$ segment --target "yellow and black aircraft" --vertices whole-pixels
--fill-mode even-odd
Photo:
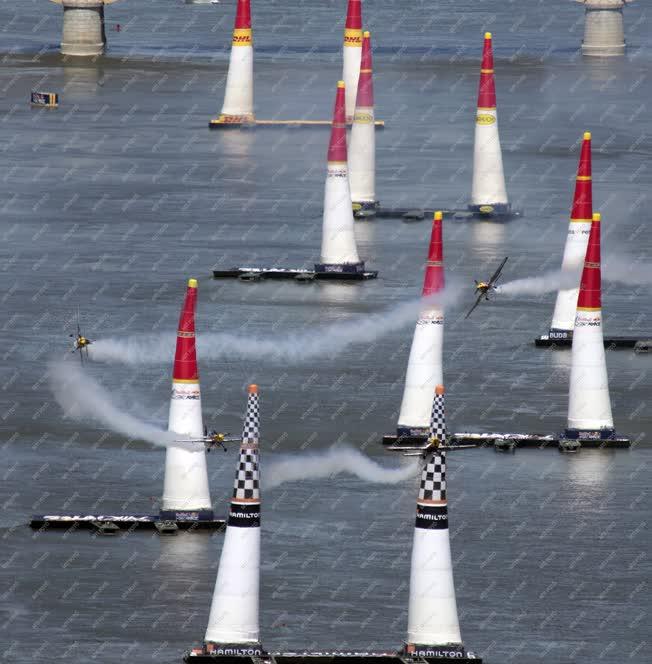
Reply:
[[[70,334],[69,336],[74,339],[73,347],[71,350],[72,353],[79,351],[81,364],[83,365],[84,361],[84,350],[86,353],[86,357],[88,360],[88,346],[94,343],[89,339],[81,334],[79,320],[79,313],[78,311],[77,320],[77,334]]]
[[[402,456],[419,456],[425,459],[431,454],[437,451],[445,451],[462,449],[475,448],[476,444],[467,444],[445,445],[441,444],[441,441],[435,436],[433,436],[428,438],[426,446],[417,451],[411,452],[407,452]]]
[[[468,318],[470,315],[483,299],[489,301],[488,292],[496,288],[495,284],[500,276],[503,268],[509,257],[505,257],[497,269],[488,281],[479,281],[475,280],[475,291],[477,295],[477,299],[474,305],[468,312],[464,318]]]
[[[227,449],[224,443],[239,442],[240,438],[233,437],[226,433],[221,433],[214,430],[208,432],[205,426],[204,431],[204,435],[201,439],[181,440],[178,442],[193,443],[203,443],[208,454],[213,448],[221,447],[226,453]]]

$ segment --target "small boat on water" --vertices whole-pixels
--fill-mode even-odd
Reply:
[[[37,107],[54,108],[58,108],[59,97],[58,93],[45,92],[31,91],[31,105]]]

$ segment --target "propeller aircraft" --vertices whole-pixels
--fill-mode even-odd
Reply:
[[[470,315],[480,303],[484,299],[489,301],[488,293],[492,290],[496,289],[495,285],[501,274],[502,270],[509,257],[505,257],[497,269],[488,281],[480,281],[474,280],[475,284],[475,291],[477,295],[477,299],[475,303],[464,318],[468,318]]]

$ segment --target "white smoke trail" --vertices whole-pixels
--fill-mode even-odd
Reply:
[[[561,289],[575,288],[579,286],[582,264],[575,270],[560,270],[547,272],[539,276],[513,280],[496,287],[496,292],[505,295],[534,295],[543,294]],[[602,259],[601,275],[604,282],[616,282],[628,285],[652,285],[652,265],[623,255],[611,254]]]
[[[74,362],[53,361],[48,364],[48,378],[50,387],[65,416],[77,420],[90,419],[129,439],[142,440],[157,446],[167,447],[172,445],[191,448],[191,443],[185,445],[179,441],[184,437],[178,434],[160,429],[124,411],[113,402],[109,393]]]
[[[602,274],[602,278],[607,281],[611,281],[621,283],[628,285],[652,285],[652,264],[643,262],[639,259],[618,254],[609,254],[603,259]]]
[[[458,300],[460,286],[448,286],[440,293],[428,298],[409,301],[383,312],[294,333],[284,333],[262,336],[252,336],[230,333],[202,333],[197,335],[197,351],[199,360],[215,360],[226,357],[232,360],[257,359],[288,363],[296,363],[316,358],[333,356],[355,343],[371,343],[396,330],[416,321],[420,308],[431,303],[445,308]],[[173,354],[175,335],[159,335],[137,336],[124,339],[111,338],[95,341],[88,352],[94,361],[120,363],[132,365],[169,362]]]
[[[399,467],[387,468],[373,461],[358,450],[347,446],[335,445],[326,450],[307,454],[299,454],[281,459],[274,459],[266,463],[262,476],[264,487],[268,489],[276,487],[286,482],[315,479],[322,479],[346,472],[370,483],[395,484],[416,476],[419,464],[418,458],[412,459]]]
[[[496,287],[496,292],[505,295],[537,295],[578,286],[580,279],[580,270],[558,270],[547,272],[539,276],[513,280]]]

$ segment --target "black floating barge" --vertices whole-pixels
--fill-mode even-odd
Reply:
[[[238,267],[225,270],[213,270],[213,279],[234,278],[244,281],[259,281],[264,279],[287,280],[293,280],[299,282],[309,282],[317,280],[348,281],[368,280],[377,278],[378,271],[317,271],[309,269],[275,268],[243,267]]]
[[[625,336],[608,336],[603,339],[605,349],[633,349],[637,352],[645,353],[652,351],[652,338],[645,338]],[[555,349],[570,348],[572,345],[572,333],[564,332],[552,332],[548,334],[540,336],[534,340],[535,346]]]
[[[354,217],[360,219],[377,217],[378,218],[401,219],[406,222],[432,219],[435,209],[424,209],[416,207],[385,207],[379,204],[372,209],[368,208],[354,209]],[[506,210],[488,209],[492,206],[487,206],[487,210],[483,211],[474,209],[449,209],[445,208],[436,210],[442,212],[444,218],[462,221],[492,221],[501,222],[506,221],[523,216],[523,211],[512,209]]]
[[[209,121],[209,128],[217,130],[240,129],[275,128],[281,127],[292,128],[317,128],[315,127],[332,128],[332,120],[310,120],[306,119],[286,120],[246,120],[242,121],[224,120],[220,118],[216,118]],[[375,120],[374,127],[378,130],[382,130],[386,127],[384,120]],[[351,121],[347,125],[351,126]]]
[[[71,515],[34,515],[30,521],[30,528],[39,530],[52,529],[80,529],[93,530],[101,534],[112,534],[122,530],[156,530],[162,534],[173,534],[180,530],[221,530],[225,528],[226,523],[224,519],[206,518],[163,518],[159,515]]]
[[[497,450],[512,450],[516,448],[543,448],[567,449],[566,439],[558,435],[506,433],[482,433],[460,432],[448,437],[448,445],[470,445],[478,447],[492,447]],[[383,446],[389,451],[413,451],[423,449],[427,443],[427,436],[416,435],[410,436],[384,435],[382,441]],[[574,449],[584,448],[625,449],[631,447],[631,442],[627,437],[617,436],[609,439],[601,438],[578,438],[579,443]]]
[[[437,657],[408,656],[400,652],[383,651],[375,652],[340,651],[306,652],[264,653],[252,656],[244,655],[237,655],[209,654],[197,649],[188,653],[183,657],[186,664],[301,664],[337,664],[343,662],[351,662],[377,664],[482,664],[482,659],[469,653],[465,656]]]

